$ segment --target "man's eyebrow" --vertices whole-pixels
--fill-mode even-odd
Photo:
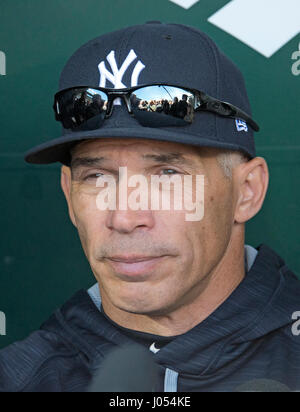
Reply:
[[[143,155],[143,158],[147,160],[151,160],[156,162],[159,163],[164,163],[183,164],[189,164],[190,162],[184,157],[182,153],[166,153],[162,154],[147,154]]]
[[[103,157],[78,157],[74,159],[72,159],[71,164],[70,166],[72,170],[75,170],[76,168],[83,167],[98,167],[102,166],[104,161],[107,161],[107,158]]]

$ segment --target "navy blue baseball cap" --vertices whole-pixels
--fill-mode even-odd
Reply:
[[[129,88],[133,86],[157,83],[175,85],[199,90],[217,99],[233,104],[251,116],[251,110],[243,76],[235,64],[223,54],[213,41],[204,33],[195,28],[179,24],[165,24],[158,22],[150,22],[145,24],[128,27],[114,32],[102,35],[79,48],[67,62],[61,74],[58,91],[80,86],[101,87],[114,89]],[[254,130],[245,123],[229,117],[223,117],[210,112],[197,112],[192,124],[181,127],[172,126],[164,127],[144,127],[134,117],[129,115],[125,104],[115,106],[112,116],[106,119],[100,129],[77,131],[63,128],[61,137],[44,143],[28,151],[25,155],[25,160],[30,163],[43,164],[58,162],[69,165],[70,159],[70,149],[83,140],[106,138],[136,138],[175,142],[198,146],[202,146],[241,151],[250,158],[255,157]]]

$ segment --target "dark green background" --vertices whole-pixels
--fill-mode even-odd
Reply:
[[[228,0],[202,0],[188,11],[166,0],[50,0],[0,0],[0,49],[7,55],[7,76],[0,76],[0,119],[1,123],[0,152],[1,188],[0,213],[1,242],[0,265],[1,284],[0,297],[0,310],[7,314],[7,337],[0,337],[0,348],[16,340],[22,339],[38,327],[55,309],[80,288],[86,288],[93,284],[94,280],[81,248],[77,233],[69,221],[66,207],[59,183],[60,165],[32,166],[24,164],[22,153],[32,146],[60,135],[60,126],[53,120],[52,105],[53,95],[56,91],[59,74],[67,58],[83,43],[103,33],[149,20],[159,20],[193,25],[208,33],[242,70],[245,76],[253,109],[253,116],[262,127],[261,133],[256,134],[257,154],[266,158],[271,173],[269,190],[263,209],[247,226],[246,242],[254,246],[266,243],[277,251],[295,272],[300,276],[299,213],[300,148],[299,137],[299,106],[300,76],[293,76],[291,72],[291,54],[298,49],[299,36],[291,41],[269,59],[264,57],[231,36],[207,22],[207,18],[226,4]]]

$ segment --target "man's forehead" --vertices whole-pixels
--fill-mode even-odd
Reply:
[[[172,153],[179,158],[185,154],[197,153],[200,150],[194,147],[180,143],[161,141],[146,139],[138,139],[130,138],[126,139],[108,138],[103,138],[99,139],[94,139],[90,141],[84,141],[76,145],[76,146],[72,151],[72,157],[76,156],[76,157],[80,156],[104,153],[115,153],[127,151],[136,152],[140,155],[142,155],[146,149],[148,154],[157,154]]]

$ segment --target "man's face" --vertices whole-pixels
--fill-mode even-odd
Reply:
[[[75,149],[72,158],[72,176],[69,203],[72,219],[76,226],[86,255],[100,287],[102,299],[117,308],[130,313],[161,315],[169,313],[194,300],[205,287],[210,275],[221,260],[229,243],[234,220],[234,193],[231,181],[225,178],[216,158],[217,149],[202,148],[197,150],[191,146],[181,144],[137,139],[101,139],[79,144]],[[101,211],[97,206],[97,196],[102,189],[96,187],[97,179],[101,174],[114,176],[119,187],[119,167],[127,167],[128,180],[131,175],[144,175],[149,182],[152,175],[172,175],[187,176],[204,175],[204,217],[199,221],[186,221],[186,210],[111,210]],[[132,190],[128,188],[128,196]]]

